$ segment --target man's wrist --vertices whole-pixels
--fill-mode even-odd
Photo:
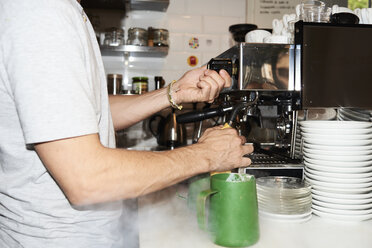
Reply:
[[[180,110],[184,107],[180,104],[180,102],[178,98],[177,92],[179,92],[179,88],[177,88],[176,84],[175,86],[176,80],[174,80],[168,85],[167,90],[167,95],[169,102],[172,107],[176,109]]]
[[[178,150],[183,150],[183,155],[193,160],[193,165],[194,169],[197,174],[205,173],[211,171],[212,167],[212,163],[211,159],[207,156],[208,152],[205,152],[209,149],[203,144],[197,143],[184,147],[183,147]]]

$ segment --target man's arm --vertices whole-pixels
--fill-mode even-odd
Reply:
[[[212,129],[208,129],[197,144],[169,151],[159,152],[133,151],[122,149],[111,149],[102,146],[96,133],[95,134],[48,142],[35,145],[35,149],[46,167],[63,191],[70,202],[77,205],[98,203],[140,196],[166,187],[198,174],[210,171],[224,171],[239,167],[247,166],[251,163],[249,158],[244,158],[243,155],[252,152],[252,146],[241,146],[246,141],[238,136],[235,129],[222,129],[217,127]]]
[[[126,96],[124,95],[110,95],[109,98],[110,104],[110,108],[113,120],[115,130],[119,130],[124,129],[160,111],[165,108],[171,106],[167,98],[167,88],[163,88],[158,90],[149,92],[145,94],[141,95]]]
[[[253,151],[252,146],[242,146],[245,142],[244,138],[240,137],[235,129],[221,129],[221,127],[216,127],[205,131],[197,144],[169,151],[159,152],[133,151],[107,148],[101,145],[98,135],[94,134],[36,144],[35,149],[46,167],[72,204],[90,204],[140,196],[163,188],[198,174],[210,171],[224,171],[250,165],[250,159],[242,156]],[[187,102],[206,101],[211,102],[218,95],[222,88],[230,85],[230,78],[226,71],[214,72],[203,67],[188,72],[174,84],[172,95],[176,104]],[[123,100],[120,96],[110,98],[111,109],[115,128],[120,129],[130,125],[152,114],[169,105],[166,89],[161,89],[147,94]]]
[[[218,95],[222,88],[231,86],[231,79],[229,75],[226,71],[222,70],[218,73],[215,71],[207,70],[205,66],[190,71],[186,73],[176,82],[172,88],[172,96],[174,101],[178,104],[190,102],[212,102]],[[120,95],[110,96],[110,107],[114,124],[115,130],[120,130],[130,126],[160,111],[165,108],[170,106],[167,94],[167,88],[163,88],[158,90],[149,92],[143,95],[133,96],[122,96]]]

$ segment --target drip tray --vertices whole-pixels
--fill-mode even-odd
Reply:
[[[256,166],[269,165],[276,166],[280,166],[288,163],[289,162],[283,159],[280,159],[276,157],[264,154],[252,154],[250,157],[252,161],[252,165],[250,165],[254,167]]]
[[[304,167],[303,163],[299,160],[294,160],[289,158],[274,156],[276,155],[272,155],[257,153],[253,153],[248,156],[252,160],[252,164],[248,167],[244,168],[245,173],[253,175],[257,178],[264,176],[289,176],[303,179],[303,171]]]
[[[301,160],[297,159],[292,159],[283,155],[274,154],[272,155],[261,153],[254,152],[254,153],[248,155],[245,157],[249,157],[253,163],[249,166],[252,167],[303,167]]]

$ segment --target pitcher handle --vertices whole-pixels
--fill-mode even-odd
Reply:
[[[213,190],[210,189],[200,192],[197,198],[197,218],[198,224],[200,229],[205,230],[206,230],[206,215],[205,213],[206,201],[209,196],[218,192],[218,191]]]

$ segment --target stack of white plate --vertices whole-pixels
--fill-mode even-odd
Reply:
[[[372,219],[372,122],[344,121],[303,121],[300,123],[301,129],[301,133],[304,140],[303,148],[305,169],[305,178],[312,186],[312,196],[313,200],[312,205],[313,213],[321,217],[330,218],[345,221],[359,221]]]
[[[366,110],[354,108],[339,108],[337,112],[337,118],[338,120],[349,121],[368,121],[366,122],[372,121],[371,118],[372,114],[371,110]]]
[[[269,177],[263,177],[257,178],[257,196],[260,216],[274,220],[290,222],[303,222],[308,221],[311,217],[311,188],[310,184],[301,179],[293,177],[279,177],[271,176]]]
[[[302,138],[300,129],[299,122],[304,120],[332,120],[336,119],[337,115],[337,111],[335,109],[331,108],[325,108],[323,109],[311,109],[306,111],[299,111],[298,114],[298,120],[296,128],[295,147],[295,158],[298,159],[302,159],[303,155],[302,148]]]

